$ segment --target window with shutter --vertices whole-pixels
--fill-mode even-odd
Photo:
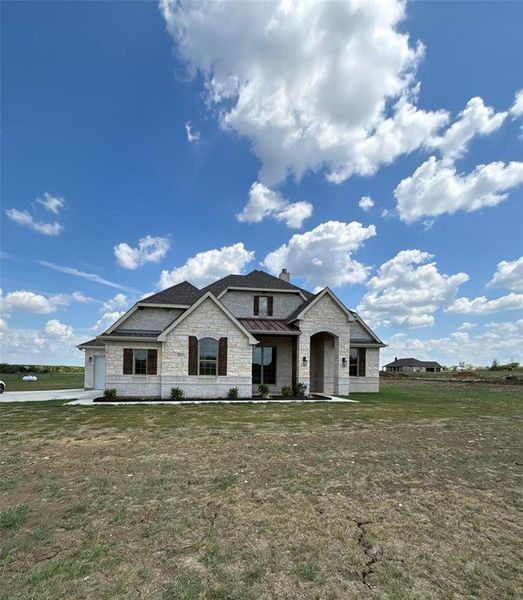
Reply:
[[[147,362],[147,375],[156,375],[157,373],[157,350],[155,349],[149,349],[148,351]]]
[[[363,377],[365,377],[366,373],[366,349],[364,348],[358,348],[358,376]]]
[[[197,337],[193,336],[189,336],[188,361],[188,375],[198,375],[198,341]]]
[[[228,345],[228,341],[227,337],[221,337],[219,341],[218,356],[218,376],[227,376],[227,359]]]
[[[254,316],[258,316],[259,314],[259,296],[254,296],[254,303],[253,312]]]
[[[133,349],[123,348],[123,374],[133,374]]]

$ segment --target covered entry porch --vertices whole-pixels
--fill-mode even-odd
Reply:
[[[327,331],[322,331],[316,333],[310,337],[310,393],[334,394],[338,393],[339,361],[339,337]]]

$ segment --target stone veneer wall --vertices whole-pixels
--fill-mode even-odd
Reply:
[[[144,330],[163,330],[184,311],[181,309],[175,309],[140,307],[127,318],[117,329]]]
[[[350,324],[345,313],[340,308],[329,296],[325,295],[311,308],[307,312],[304,319],[299,321],[299,326],[302,332],[298,339],[298,381],[307,385],[307,390],[310,390],[310,337],[316,333],[326,331],[338,337],[332,358],[334,386],[332,393],[346,396],[349,392],[349,383],[348,364],[349,356]],[[347,366],[342,368],[341,361],[344,356],[347,360]],[[303,366],[303,357],[307,357],[307,365]]]
[[[145,397],[149,396],[154,397],[160,396],[161,390],[162,343],[156,342],[116,341],[108,341],[106,344],[106,388],[116,388],[118,396]],[[157,375],[123,375],[123,348],[144,349],[158,349],[158,366]]]
[[[235,317],[242,318],[252,318],[254,315],[254,295],[265,295],[260,292],[232,290],[229,290],[220,300],[230,311]],[[273,296],[273,313],[272,318],[284,319],[294,311],[299,306],[305,301],[299,293],[286,293],[268,292],[267,295]]]
[[[94,389],[95,359],[96,356],[101,356],[103,357],[105,353],[105,349],[101,347],[97,348],[92,347],[84,351],[85,356],[84,357],[85,362],[84,367],[84,389]],[[91,362],[89,362],[89,358],[93,358]]]
[[[187,397],[209,398],[226,396],[228,390],[233,387],[239,387],[239,397],[251,397],[252,365],[252,347],[246,335],[237,326],[211,299],[207,299],[178,326],[167,335],[162,355],[162,372],[161,397],[168,397],[171,387],[181,387]],[[218,338],[228,337],[228,359],[227,376],[188,376],[188,340],[189,336]]]
[[[366,377],[351,377],[350,382],[350,392],[379,392],[379,348],[366,348]]]

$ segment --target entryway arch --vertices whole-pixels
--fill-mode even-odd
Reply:
[[[310,341],[310,393],[316,393],[335,394],[337,391],[338,367],[339,357],[339,337],[327,331],[320,331],[311,336]]]

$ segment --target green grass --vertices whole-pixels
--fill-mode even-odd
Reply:
[[[522,388],[513,386],[384,381],[382,393],[352,395],[360,404],[333,404],[68,407],[62,401],[2,405],[0,481],[9,482],[0,488],[1,520],[0,553],[3,597],[22,600],[66,598],[157,599],[343,599],[400,600],[479,598],[519,599],[523,580],[520,521]]]
[[[28,509],[26,505],[19,504],[8,509],[0,512],[0,529],[14,529],[20,526],[27,518]]]
[[[45,373],[37,374],[38,381],[22,381],[22,375],[18,374],[0,374],[0,380],[4,381],[6,385],[6,391],[29,391],[78,388],[83,388],[84,384],[84,377],[83,373]]]

